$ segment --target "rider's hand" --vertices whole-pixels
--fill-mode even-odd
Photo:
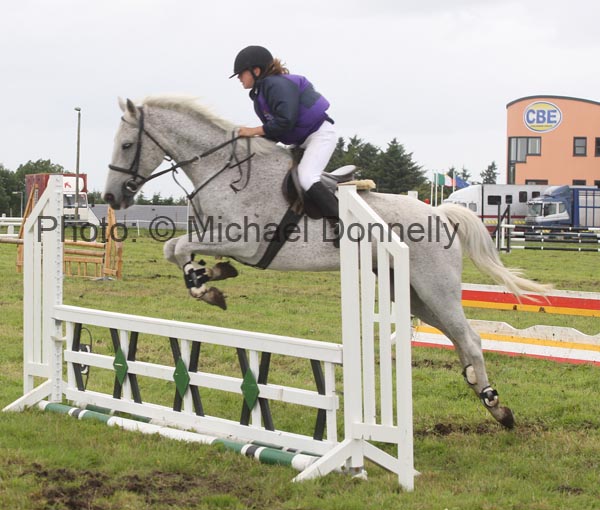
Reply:
[[[262,126],[257,126],[259,127],[240,127],[238,130],[238,136],[243,137],[263,136],[264,135],[264,131]]]

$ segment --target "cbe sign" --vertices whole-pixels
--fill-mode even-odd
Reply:
[[[528,129],[538,133],[542,133],[551,131],[557,128],[560,124],[562,120],[562,111],[554,104],[549,102],[542,101],[532,103],[525,108],[524,113],[524,122]]]

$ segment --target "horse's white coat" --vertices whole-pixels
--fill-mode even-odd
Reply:
[[[367,192],[362,196],[374,210],[399,233],[410,249],[411,312],[443,332],[455,345],[463,367],[473,366],[467,370],[468,381],[478,396],[489,384],[482,353],[480,337],[470,327],[464,315],[461,303],[462,252],[467,253],[478,267],[516,294],[524,292],[544,292],[547,288],[523,278],[518,273],[503,266],[485,228],[476,216],[463,207],[447,204],[436,208],[406,196]],[[229,185],[239,177],[239,169],[226,169],[195,196],[194,204],[204,217],[199,221],[213,228],[206,231],[202,239],[182,237],[169,241],[164,248],[166,258],[181,267],[190,260],[191,253],[232,257],[246,264],[256,263],[265,251],[267,242],[264,238],[282,218],[287,205],[280,191],[282,178],[292,162],[288,150],[264,139],[251,139],[250,150],[255,153],[248,185],[237,193]],[[155,97],[144,101],[145,129],[177,161],[186,160],[226,141],[235,129],[234,125],[216,116],[189,98]],[[286,243],[269,268],[284,271],[312,271],[335,270],[339,268],[339,252],[324,236],[331,239],[330,227],[323,220],[300,221],[296,242]],[[131,165],[138,137],[138,110],[130,103],[122,105],[125,115],[116,135],[112,164],[126,168]],[[232,149],[228,146],[201,160],[184,167],[184,171],[195,188],[220,170],[228,159]],[[127,207],[133,203],[133,196],[124,192],[124,184],[131,176],[111,170],[106,181],[105,195],[114,208]],[[148,177],[163,159],[164,152],[144,135],[139,170],[141,177]],[[496,419],[508,426],[512,425],[512,414],[508,408],[499,407],[497,397],[488,408]],[[246,142],[239,142],[235,148],[240,159],[247,156]],[[246,239],[233,239],[245,229],[248,234]],[[345,226],[347,235],[356,235],[349,226]]]

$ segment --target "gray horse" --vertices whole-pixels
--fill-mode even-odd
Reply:
[[[225,308],[224,297],[216,288],[207,286],[208,282],[236,276],[238,272],[227,262],[221,262],[208,269],[193,261],[193,254],[230,257],[244,264],[264,267],[265,256],[273,246],[272,240],[288,209],[288,204],[280,191],[282,178],[292,161],[290,151],[264,139],[236,139],[234,125],[214,115],[190,98],[154,97],[137,106],[130,100],[120,102],[123,116],[115,138],[114,149],[104,195],[107,202],[116,209],[132,206],[135,195],[148,180],[170,171],[175,179],[180,168],[192,182],[187,194],[194,209],[193,233],[169,240],[164,247],[165,257],[182,269],[190,294],[194,297]],[[488,232],[476,216],[464,207],[446,204],[435,208],[406,196],[367,192],[361,196],[388,224],[393,224],[410,249],[411,312],[416,316],[440,330],[453,342],[459,355],[466,381],[497,421],[506,427],[513,427],[514,419],[510,408],[500,406],[497,392],[489,385],[479,336],[468,324],[461,305],[462,252],[466,253],[480,270],[515,294],[547,292],[548,287],[523,278],[518,271],[505,268],[498,257]],[[268,258],[268,268],[281,271],[326,271],[339,269],[339,250],[333,246],[331,227],[327,222],[303,217],[294,228],[295,242],[282,243],[275,255]],[[169,169],[152,174],[165,158],[173,163]],[[406,235],[415,224],[425,234],[419,237]]]

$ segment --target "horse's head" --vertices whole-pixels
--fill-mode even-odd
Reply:
[[[126,208],[132,205],[134,197],[155,170],[161,163],[165,155],[162,149],[145,130],[144,119],[144,110],[135,106],[131,100],[124,101],[119,98],[119,104],[123,113],[120,125],[115,137],[112,158],[104,192],[104,199],[115,209]]]

